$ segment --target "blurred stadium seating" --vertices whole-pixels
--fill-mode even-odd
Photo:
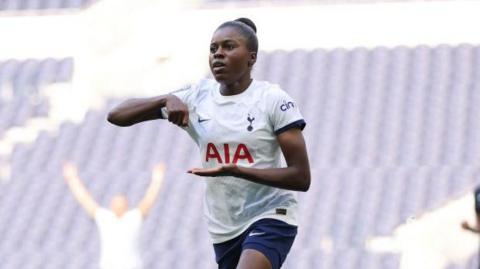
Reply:
[[[46,10],[69,9],[75,9],[85,7],[97,0],[2,0],[0,3],[0,11],[25,11],[32,10],[37,11]]]
[[[291,269],[329,268],[348,269],[358,268],[379,269],[399,268],[400,254],[374,253],[365,248],[365,240],[374,236],[389,235],[410,217],[434,209],[467,192],[477,183],[480,170],[475,164],[480,152],[480,112],[480,46],[430,46],[363,49],[308,50],[261,52],[254,77],[278,83],[296,99],[307,121],[305,133],[311,160],[313,179],[311,191],[299,194],[301,230],[284,268]],[[202,214],[202,180],[184,173],[187,169],[199,165],[197,149],[185,132],[164,122],[146,122],[130,128],[119,128],[106,123],[107,110],[122,100],[112,98],[103,109],[89,111],[82,123],[64,122],[57,133],[42,132],[33,144],[17,144],[11,156],[12,180],[0,186],[0,268],[96,268],[98,256],[98,240],[95,226],[80,209],[67,189],[60,174],[62,161],[70,160],[79,166],[82,177],[98,201],[105,205],[115,193],[124,192],[133,204],[138,202],[150,179],[149,172],[156,162],[165,161],[168,167],[166,185],[143,232],[146,268],[214,268],[214,259]],[[0,65],[1,85],[12,83],[13,98],[2,98],[0,109],[0,122],[8,128],[38,115],[48,116],[48,100],[38,108],[30,102],[14,97],[38,91],[40,84],[69,80],[72,69],[72,59],[8,62]],[[184,249],[197,249],[192,255],[184,255]],[[476,264],[471,260],[469,269]]]
[[[51,59],[39,60],[31,59],[23,61],[12,60],[3,62],[0,62],[0,139],[5,131],[11,127],[24,125],[28,119],[38,117],[47,117],[49,109],[49,100],[40,89],[47,84],[70,81],[72,76],[73,68],[73,59]]]

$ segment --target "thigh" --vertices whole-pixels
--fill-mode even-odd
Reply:
[[[218,269],[235,269],[237,265],[241,255],[242,251],[242,245],[244,238],[244,234],[238,237],[223,243],[214,244],[214,249],[215,253],[216,261],[218,265]]]
[[[243,250],[239,261],[237,266],[236,269],[272,269],[272,266],[268,258],[261,252],[257,250],[253,249],[246,249],[244,250]]]
[[[261,269],[265,268],[280,269],[287,256],[293,243],[297,233],[297,227],[278,220],[265,219],[253,224],[242,245],[242,253],[240,261],[249,264],[249,267],[237,267],[240,268],[257,268]],[[266,259],[269,265],[268,267],[264,267],[262,262]],[[259,268],[251,264],[258,264]]]
[[[279,269],[284,261],[292,245],[297,232],[297,227],[278,220],[270,219],[262,219],[252,224],[244,233],[239,236],[226,242],[219,243],[214,245],[216,260],[219,269],[233,269],[237,268],[252,269]]]

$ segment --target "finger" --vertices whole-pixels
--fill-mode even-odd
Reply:
[[[174,116],[173,121],[174,124],[179,126],[182,127],[184,126],[183,121],[183,116],[184,118],[183,112],[179,111],[177,111]]]
[[[183,115],[182,122],[183,126],[186,126],[184,127],[188,126],[189,116],[188,112],[187,112]]]
[[[176,125],[177,125],[181,127],[185,127],[186,125],[184,123],[184,114],[183,112],[179,111],[177,115],[176,121]],[[188,122],[187,123],[188,125]]]
[[[200,176],[214,176],[212,175],[216,174],[208,169],[196,168],[194,168],[187,171],[188,173]]]
[[[219,168],[215,167],[213,168],[197,168],[191,169],[195,172],[203,172],[207,173],[214,172],[218,172],[219,170]]]
[[[202,172],[200,171],[194,171],[191,173],[198,176],[209,177],[214,177],[215,175],[216,174]]]
[[[173,121],[175,113],[174,112],[170,112],[168,115],[168,121],[172,123],[173,123]]]
[[[201,169],[199,168],[192,168],[188,170],[187,169],[187,173],[193,173],[195,171]]]
[[[205,174],[197,171],[188,170],[190,171],[187,171],[187,173],[199,176],[209,176]]]
[[[178,121],[178,113],[176,112],[172,112],[169,114],[169,118],[168,120],[172,123],[178,125],[177,123]]]
[[[72,164],[69,162],[64,162],[63,164],[63,168],[66,169],[72,167]]]
[[[166,170],[166,165],[164,163],[160,163],[156,165],[156,169],[163,172],[164,171]]]

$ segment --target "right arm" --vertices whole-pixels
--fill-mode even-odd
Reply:
[[[63,173],[65,180],[74,196],[79,203],[85,210],[90,217],[94,218],[96,212],[99,207],[97,203],[90,194],[78,176],[76,167],[72,164],[66,163],[63,168]]]
[[[162,118],[161,109],[165,107],[168,112],[168,120],[177,125],[183,127],[188,125],[188,108],[177,96],[170,94],[147,98],[138,98],[130,99],[117,106],[109,112],[107,120],[111,123],[115,125],[124,127],[133,125],[140,122]]]
[[[163,182],[165,167],[162,163],[154,167],[152,174],[152,179],[150,184],[143,198],[139,203],[138,207],[143,217],[146,217],[153,206],[156,199],[161,188]]]

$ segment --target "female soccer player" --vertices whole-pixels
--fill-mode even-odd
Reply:
[[[194,168],[187,172],[207,178],[204,211],[211,236],[213,240],[216,259],[220,269],[257,269],[280,268],[292,245],[297,232],[296,219],[297,203],[294,191],[307,191],[310,184],[310,168],[305,143],[301,131],[306,125],[293,99],[276,85],[251,79],[251,72],[257,58],[258,44],[255,25],[250,19],[242,18],[226,22],[216,29],[211,40],[209,62],[215,80],[202,80],[197,84],[166,95],[149,98],[128,100],[112,110],[108,116],[108,121],[119,126],[128,126],[144,121],[164,118],[185,129],[199,146],[203,168]],[[281,167],[281,152],[285,158],[287,167]]]

